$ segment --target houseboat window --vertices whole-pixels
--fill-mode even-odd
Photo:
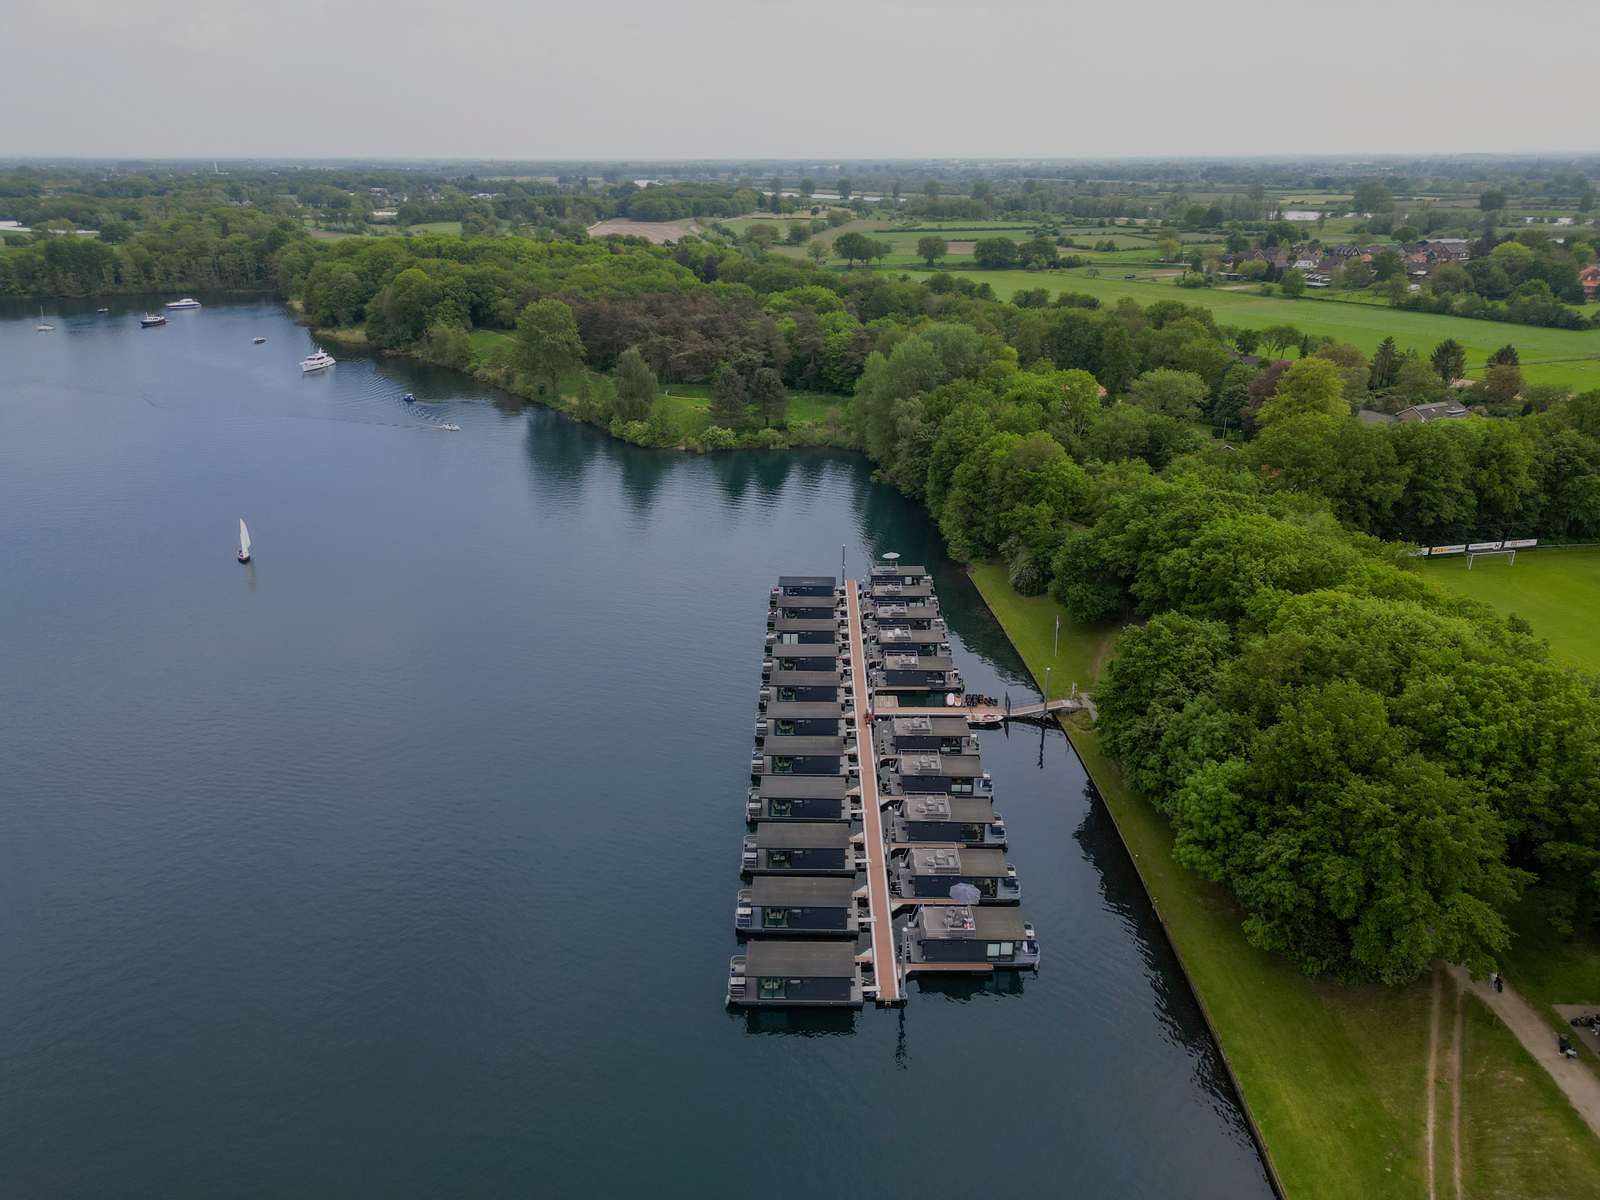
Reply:
[[[950,790],[952,794],[965,795],[973,794],[974,786],[970,778],[966,779],[952,779]]]
[[[792,800],[787,798],[775,798],[770,801],[770,812],[773,817],[787,817],[792,815]]]
[[[793,773],[794,763],[792,756],[775,756],[773,760],[773,769],[775,774],[786,774]]]
[[[961,826],[960,837],[962,841],[980,841],[984,836],[982,824],[966,823]]]
[[[784,632],[779,635],[778,644],[791,645],[799,644],[800,640],[800,634],[793,632]]]
[[[769,868],[777,870],[787,869],[791,868],[791,852],[786,850],[769,851],[768,860]]]
[[[981,894],[985,896],[994,897],[997,893],[997,887],[998,879],[991,877],[987,878],[981,878],[974,881]]]
[[[780,671],[795,671],[799,668],[797,660],[790,658],[779,659],[778,667]]]
[[[778,700],[781,702],[793,702],[796,697],[796,689],[792,687],[780,687],[778,690]]]
[[[788,910],[784,908],[765,907],[763,911],[763,926],[767,928],[782,928],[788,926]]]
[[[759,985],[759,999],[786,999],[786,980],[782,978],[775,978],[761,977]]]
[[[958,754],[962,749],[962,739],[958,738],[942,738],[940,745],[940,752],[946,754]]]
[[[795,734],[795,722],[791,720],[780,720],[776,722],[776,734],[786,736]]]
[[[929,672],[927,676],[927,681],[929,686],[945,685],[946,677],[944,672]]]
[[[1014,943],[1010,942],[987,943],[987,958],[1011,958],[1014,954]]]

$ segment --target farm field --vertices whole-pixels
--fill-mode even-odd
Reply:
[[[1489,353],[1509,342],[1519,349],[1525,378],[1534,383],[1562,383],[1581,391],[1600,386],[1600,330],[1568,331],[1395,310],[1383,306],[1262,296],[1252,290],[1178,289],[1170,284],[1089,276],[1084,269],[1048,271],[969,271],[962,276],[989,281],[1002,300],[1021,290],[1040,287],[1091,294],[1111,303],[1128,295],[1144,305],[1171,298],[1212,308],[1219,323],[1254,328],[1289,322],[1307,332],[1329,335],[1356,345],[1370,355],[1386,336],[1394,336],[1401,349],[1414,348],[1425,353],[1444,338],[1454,338],[1466,348],[1469,373],[1481,370]],[[909,271],[913,278],[927,279],[926,268]]]
[[[1572,547],[1546,547],[1519,553],[1513,566],[1504,558],[1479,558],[1469,572],[1464,556],[1425,561],[1420,569],[1437,583],[1455,593],[1487,602],[1503,616],[1513,612],[1532,625],[1535,636],[1548,640],[1555,659],[1600,675],[1600,548]]]

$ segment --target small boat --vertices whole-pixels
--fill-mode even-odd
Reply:
[[[250,546],[250,539],[245,522],[241,519],[239,520],[240,548],[237,555],[238,561],[242,564],[247,564],[251,561]]]
[[[55,327],[45,322],[44,317],[44,311],[41,305],[40,316],[40,324],[36,327],[37,331],[53,331]]]
[[[160,314],[145,314],[140,321],[141,327],[151,327],[164,325],[167,323],[164,315]]]
[[[258,336],[253,339],[253,344],[263,344],[266,340],[264,337]]]
[[[104,315],[109,314],[110,310],[104,307],[97,310],[97,314]]]
[[[403,400],[406,402],[414,402],[415,398],[413,394],[408,392],[404,395]]]
[[[459,425],[452,423],[443,423],[440,428],[449,431],[459,431]]]
[[[319,350],[301,362],[302,371],[307,373],[328,368],[336,364],[336,360],[325,351]]]
[[[191,309],[201,307],[201,303],[191,298],[186,298],[173,302],[166,304],[167,309]]]

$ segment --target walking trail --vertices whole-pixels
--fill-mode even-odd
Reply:
[[[1541,1020],[1534,1007],[1507,985],[1502,993],[1494,991],[1483,981],[1473,982],[1464,968],[1451,964],[1448,969],[1462,989],[1469,990],[1490,1007],[1515,1035],[1524,1047],[1550,1075],[1596,1134],[1600,1136],[1600,1077],[1580,1061],[1566,1059],[1558,1053],[1557,1035],[1550,1025]]]

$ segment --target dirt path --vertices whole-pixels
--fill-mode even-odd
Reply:
[[[1490,989],[1485,982],[1473,982],[1462,967],[1451,965],[1448,969],[1463,990],[1469,990],[1486,1004],[1513,1032],[1524,1047],[1552,1077],[1594,1132],[1600,1136],[1600,1078],[1580,1061],[1566,1059],[1559,1054],[1556,1034],[1527,1001],[1507,985],[1502,993]]]
[[[1441,995],[1442,987],[1440,974],[1436,966],[1433,973],[1431,994],[1428,1053],[1425,1078],[1426,1111],[1424,1137],[1425,1143],[1424,1161],[1428,1200],[1436,1200],[1435,1165],[1436,1102]]]
[[[1455,1200],[1464,1200],[1462,1161],[1461,1127],[1464,1049],[1464,1024],[1466,997],[1464,990],[1458,988],[1454,994],[1454,1017],[1451,1052],[1449,1064],[1452,1108],[1451,1135],[1452,1174]]]

